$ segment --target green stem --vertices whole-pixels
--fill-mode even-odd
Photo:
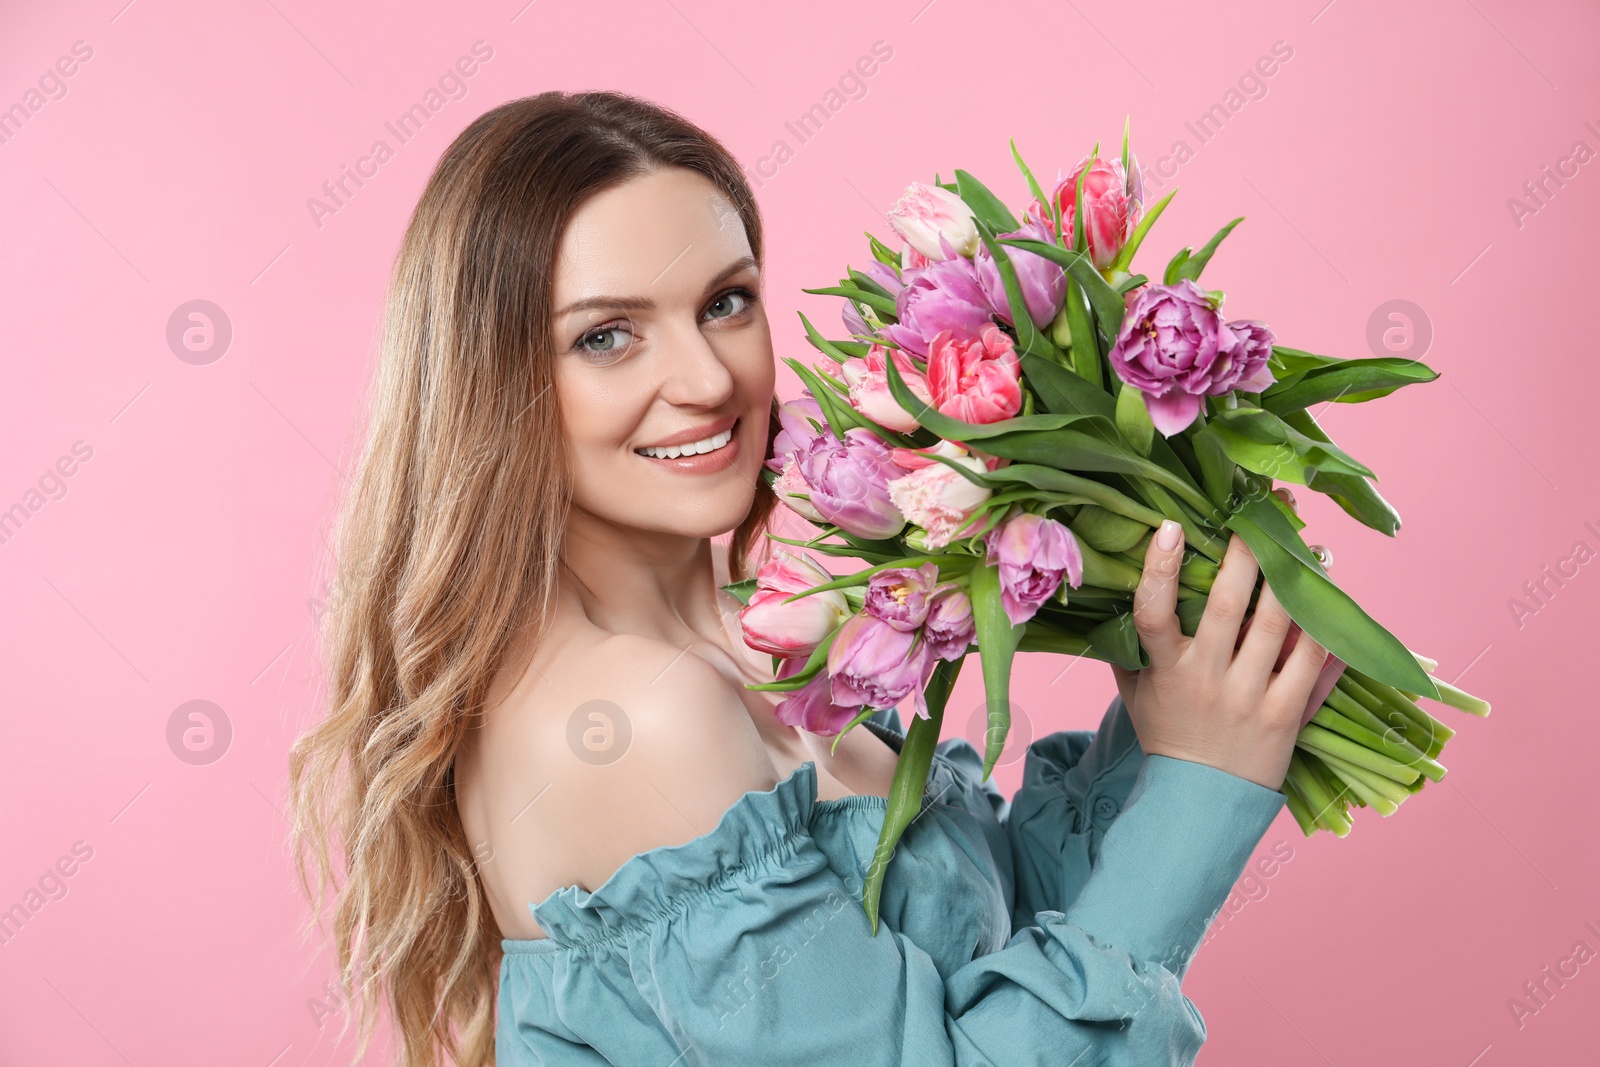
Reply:
[[[1314,753],[1326,752],[1405,784],[1415,781],[1422,772],[1380,754],[1313,722],[1302,728],[1297,740],[1299,746],[1309,749]]]
[[[1382,724],[1383,732],[1398,731],[1412,744],[1430,757],[1437,757],[1445,742],[1406,714],[1390,706],[1350,676],[1350,672],[1346,670],[1340,674],[1335,686],[1336,690],[1349,696],[1375,720]]]
[[[1366,710],[1346,695],[1335,690],[1329,694],[1328,703],[1319,708],[1311,721],[1332,730],[1372,751],[1414,768],[1435,781],[1442,780],[1446,769],[1429,757],[1420,749],[1402,738],[1397,740],[1390,736],[1390,731],[1375,717],[1368,720]]]

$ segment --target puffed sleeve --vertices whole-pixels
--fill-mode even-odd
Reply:
[[[1124,811],[1146,760],[1121,696],[1114,698],[1096,731],[1076,730],[1054,732],[1033,742],[1026,751],[1022,783],[999,817],[1010,845],[1015,882],[1014,931],[1034,922],[1034,913],[1045,910],[1066,911],[1085,886],[1109,828]]]
[[[593,894],[571,887],[532,907],[549,940],[505,943],[497,1049],[500,1065],[644,1063],[692,1067],[733,1063],[978,1066],[1191,1064],[1206,1035],[1202,1016],[1180,989],[1180,979],[1210,920],[1284,801],[1282,794],[1201,764],[1158,756],[1146,758],[1082,890],[1062,911],[1043,910],[996,951],[978,957],[942,978],[928,953],[884,922],[874,936],[860,902],[807,831],[817,786],[809,761],[771,791],[744,794],[708,836],[634,857]]]

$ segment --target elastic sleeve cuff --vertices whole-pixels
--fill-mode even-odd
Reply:
[[[1180,978],[1253,851],[1286,802],[1285,794],[1199,762],[1147,754],[1124,808],[1105,835],[1092,875],[1067,913],[1072,923],[1142,959],[1157,961]]]

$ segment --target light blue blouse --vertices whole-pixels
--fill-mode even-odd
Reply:
[[[819,1064],[992,1067],[1191,1064],[1206,1036],[1205,1021],[1179,987],[1192,956],[1256,846],[1285,802],[1284,794],[1200,763],[1143,753],[1120,697],[1095,731],[1062,731],[1040,738],[1026,749],[1023,784],[1009,802],[982,776],[982,756],[962,737],[940,741],[921,808],[890,858],[875,937],[859,898],[887,805],[881,796],[817,799],[815,763],[807,761],[770,790],[745,793],[704,836],[633,856],[592,893],[568,886],[529,906],[547,939],[503,941],[496,1047],[498,1065],[673,1067]],[[886,709],[864,723],[898,751],[903,740],[898,711]]]

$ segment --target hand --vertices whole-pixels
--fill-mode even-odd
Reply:
[[[1184,636],[1176,615],[1177,575],[1183,552],[1183,530],[1169,519],[1149,542],[1143,575],[1134,597],[1134,623],[1152,665],[1137,672],[1111,666],[1143,751],[1205,764],[1276,790],[1283,784],[1305,706],[1327,656],[1325,649],[1295,625],[1264,582],[1249,627],[1243,625],[1259,567],[1244,540],[1233,534],[1194,637]],[[1284,645],[1293,632],[1295,639],[1287,652]]]

